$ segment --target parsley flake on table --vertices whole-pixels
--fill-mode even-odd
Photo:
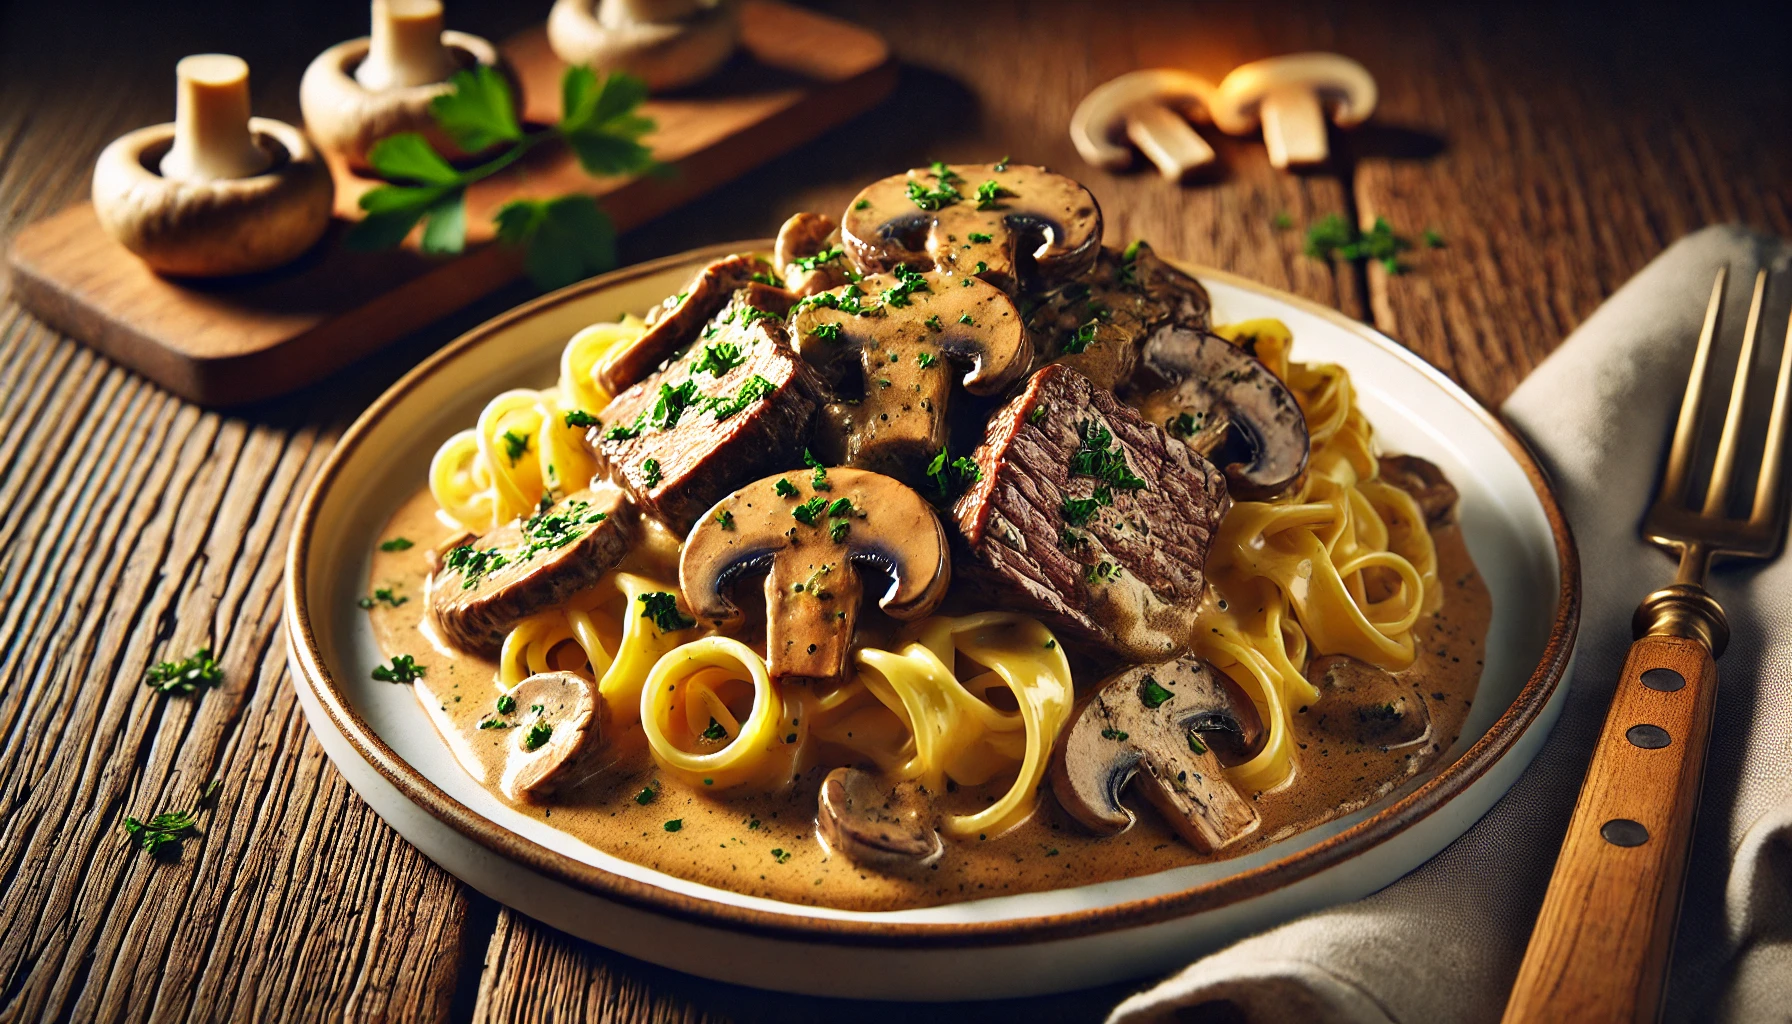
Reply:
[[[121,824],[129,842],[155,859],[165,859],[172,854],[177,854],[184,839],[197,835],[196,816],[193,812],[178,811],[157,814],[146,822],[129,815]]]
[[[211,650],[208,646],[199,648],[193,654],[178,662],[161,662],[151,667],[145,675],[145,684],[165,694],[189,695],[200,689],[219,685],[222,680],[222,670],[212,656]]]

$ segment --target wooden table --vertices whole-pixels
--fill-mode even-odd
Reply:
[[[472,323],[524,297],[519,290],[291,399],[224,416],[188,406],[33,321],[10,302],[0,307],[0,688],[11,706],[0,736],[0,1015],[9,1020],[242,1018],[619,1021],[915,1019],[918,1010],[781,997],[700,981],[614,955],[496,907],[429,863],[360,803],[309,736],[287,680],[278,593],[292,509],[338,433],[401,370]],[[1728,219],[1792,234],[1792,101],[1783,62],[1784,24],[1729,10],[1592,14],[1355,6],[862,3],[843,11],[886,32],[907,62],[898,94],[870,116],[625,239],[631,261],[725,239],[766,235],[796,209],[839,210],[863,181],[930,160],[1022,159],[1055,165],[1088,181],[1104,205],[1111,242],[1145,235],[1165,251],[1233,270],[1369,319],[1494,404],[1629,275],[1684,231]],[[0,237],[82,195],[96,151],[121,131],[171,116],[171,63],[184,53],[221,49],[250,59],[259,111],[295,121],[297,75],[321,47],[364,30],[364,5],[205,0],[168,21],[160,5],[31,5],[0,22]],[[1379,77],[1383,101],[1374,123],[1346,139],[1339,168],[1297,177],[1273,172],[1257,143],[1222,140],[1216,180],[1179,190],[1148,174],[1118,177],[1081,166],[1064,132],[1071,106],[1092,85],[1135,66],[1178,65],[1216,77],[1240,60],[1301,49],[1334,49],[1357,56]],[[1304,257],[1299,226],[1328,214],[1387,219],[1405,235],[1436,229],[1445,247],[1412,252],[1405,275]],[[210,778],[222,781],[217,805],[176,863],[158,864],[123,845],[120,820],[178,806]],[[210,641],[221,654],[225,685],[198,698],[163,697],[140,684],[147,664]],[[1096,1018],[1132,986],[993,1008],[1032,1021]],[[450,23],[497,36],[539,13],[457,1]]]

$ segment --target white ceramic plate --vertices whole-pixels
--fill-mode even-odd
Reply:
[[[1429,859],[1483,815],[1529,763],[1559,712],[1578,613],[1578,570],[1571,538],[1541,470],[1501,423],[1441,374],[1381,334],[1325,308],[1217,271],[1188,267],[1211,291],[1216,323],[1275,316],[1293,328],[1295,358],[1346,365],[1385,450],[1418,454],[1440,465],[1461,491],[1460,520],[1471,552],[1492,593],[1494,610],[1482,683],[1461,737],[1436,772],[1355,813],[1236,859],[1081,887],[896,912],[866,913],[799,906],[695,884],[620,860],[521,815],[464,775],[408,688],[370,681],[380,657],[366,617],[355,605],[369,575],[372,540],[399,504],[423,484],[430,455],[445,436],[473,422],[488,398],[509,387],[541,387],[554,379],[562,345],[581,326],[647,309],[684,285],[696,267],[724,253],[770,247],[755,242],[713,247],[606,275],[531,302],[466,334],[394,385],[350,429],[306,496],[289,555],[286,618],[293,677],[308,721],[332,760],[374,809],[433,860],[481,892],[553,926],[636,957],[716,979],[795,992],[880,999],[957,1000],[1062,991],[1165,970],[1244,934],[1377,890]]]

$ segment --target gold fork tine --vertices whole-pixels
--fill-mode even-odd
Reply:
[[[1720,517],[1724,512],[1731,485],[1755,344],[1762,310],[1767,271],[1764,267],[1757,275],[1740,353],[1716,455],[1714,469],[1704,500],[1703,515]]]
[[[1728,270],[1727,265],[1719,268],[1700,334],[1671,445],[1666,471],[1661,488],[1661,500],[1683,506],[1685,499],[1686,475],[1696,437],[1697,422],[1707,368],[1717,329]]]
[[[1777,503],[1780,499],[1781,470],[1787,433],[1788,405],[1792,400],[1792,318],[1789,318],[1786,339],[1782,351],[1763,455],[1763,460],[1749,523],[1752,528],[1768,527],[1775,518]]]

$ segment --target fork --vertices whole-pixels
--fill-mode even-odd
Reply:
[[[1675,581],[1645,597],[1635,614],[1630,648],[1509,1002],[1503,1021],[1656,1021],[1679,908],[1717,686],[1716,662],[1730,637],[1724,610],[1702,585],[1715,558],[1771,559],[1786,533],[1786,505],[1780,484],[1792,383],[1792,322],[1780,359],[1760,467],[1746,519],[1731,514],[1747,393],[1768,278],[1765,268],[1756,277],[1741,349],[1707,487],[1692,495],[1689,469],[1699,432],[1704,387],[1729,273],[1722,268],[1714,283],[1658,492],[1640,527],[1644,538],[1679,557]]]

